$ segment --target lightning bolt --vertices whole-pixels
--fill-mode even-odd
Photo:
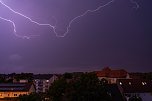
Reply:
[[[52,28],[53,28],[53,29],[56,34],[55,28],[56,27],[50,24],[42,24],[33,20],[29,17],[25,16],[25,15],[14,10],[3,2],[1,1],[3,0],[0,0],[0,3],[7,8],[12,12],[23,17],[27,19],[31,22],[36,24],[40,26],[48,26]],[[15,34],[17,37],[30,39],[32,37],[26,36],[21,36],[17,34],[15,22],[14,22],[11,20],[1,17],[0,18],[0,19],[4,20],[8,22],[12,23],[12,24],[14,28],[13,30]]]
[[[13,30],[15,35],[16,36],[20,38],[24,38],[29,39],[31,38],[27,36],[22,36],[18,35],[16,30],[16,26],[14,22],[8,19],[6,19],[2,17],[0,17],[0,19],[1,19],[8,22],[12,23],[12,24],[14,28]]]
[[[57,33],[56,28],[56,24],[54,25],[42,23],[40,23],[36,21],[35,21],[29,17],[25,15],[14,10],[6,4],[1,0],[0,0],[0,4],[1,4],[7,8],[12,12],[15,14],[19,15],[19,16],[23,17],[28,20],[32,23],[33,23],[39,26],[47,26],[51,28],[57,37],[65,37],[69,32],[72,24],[78,19],[86,15],[90,12],[91,13],[93,13],[101,9],[102,8],[103,8],[109,5],[115,1],[113,0],[112,0],[103,5],[98,6],[97,8],[92,10],[88,10],[83,13],[80,15],[73,18],[68,24],[66,28],[66,31],[62,34],[64,35],[59,35],[59,33]],[[12,21],[12,20],[1,17],[0,18],[1,19],[5,21],[9,22],[13,25],[13,29],[15,36],[19,37],[20,38],[24,38],[29,39],[32,37],[28,36],[22,36],[17,34],[16,26],[15,22]],[[134,0],[130,0],[131,2],[132,3],[136,5],[136,8],[140,7],[139,6]],[[54,19],[56,20],[55,17]],[[56,22],[57,24],[57,21]]]
[[[131,0],[129,1],[137,7],[133,7],[136,9],[140,8],[139,7],[139,5],[135,0]]]
[[[107,6],[113,2],[115,1],[113,0],[112,0],[107,3],[103,5],[101,5],[95,9],[93,10],[88,10],[86,11],[82,14],[76,17],[71,20],[66,28],[66,32],[62,35],[58,35],[60,34],[56,32],[56,23],[55,25],[47,24],[40,23],[36,21],[35,21],[29,17],[12,9],[12,8],[7,5],[1,0],[0,0],[0,4],[1,4],[7,8],[12,12],[27,19],[32,23],[37,24],[39,26],[49,26],[53,31],[56,35],[58,37],[65,37],[69,32],[71,26],[73,22],[80,18],[84,16],[88,13],[91,12],[92,13],[97,11],[106,6]],[[16,36],[21,38],[25,38],[28,39],[32,37],[27,36],[21,36],[17,34],[15,22],[14,22],[11,20],[1,17],[0,18],[1,19],[5,21],[10,22],[13,26],[13,30]]]

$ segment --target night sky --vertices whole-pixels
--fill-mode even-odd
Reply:
[[[103,67],[108,66],[112,67],[114,69],[124,69],[130,72],[147,72],[152,71],[152,5],[152,0],[136,0],[139,6],[137,10],[135,3],[133,3],[129,0],[115,0],[114,2],[103,8],[93,13],[89,13],[86,15],[76,20],[72,23],[68,34],[64,37],[57,37],[51,28],[44,26],[39,26],[22,17],[18,15],[13,13],[1,4],[0,5],[0,17],[6,18],[11,20],[15,22],[16,26],[17,34],[21,36],[36,36],[29,39],[25,39],[15,36],[12,24],[4,20],[0,19],[0,73],[24,72],[43,73],[59,73],[77,71],[88,71],[101,70]],[[21,13],[40,23],[48,23],[52,25],[56,25],[56,30],[58,35],[62,36],[66,30],[68,23],[75,17],[83,13],[89,9],[96,9],[98,6],[106,4],[110,0],[4,0],[2,1],[16,11]]]

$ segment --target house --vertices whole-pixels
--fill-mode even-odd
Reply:
[[[36,93],[46,93],[49,89],[49,88],[54,81],[58,79],[58,76],[53,74],[37,74],[39,75],[34,75],[34,82],[36,89]]]
[[[107,80],[109,84],[116,84],[117,79],[122,79],[129,78],[129,76],[128,72],[123,69],[116,70],[112,70],[108,67],[105,67],[104,69],[100,71],[96,71],[96,74],[99,79],[99,80],[103,79],[103,78]]]
[[[19,80],[19,83],[28,83],[28,80],[26,79],[23,79]]]
[[[26,79],[21,79],[19,80],[13,79],[13,81],[11,82],[16,83],[28,83],[30,82]]]
[[[33,84],[31,83],[1,83],[0,86],[0,98],[12,98],[19,97],[21,95],[27,95],[31,93],[34,93],[35,92],[35,88]]]
[[[124,94],[127,100],[128,101],[129,98],[133,96],[137,96],[143,99],[141,100],[144,101],[152,101],[152,81],[150,80],[136,79],[119,79],[117,82],[118,85],[122,87],[122,91]]]

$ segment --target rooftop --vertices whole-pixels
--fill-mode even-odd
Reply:
[[[147,92],[152,92],[152,81],[150,80],[135,79],[120,79],[116,82],[123,88],[123,92],[126,93],[147,93],[145,92],[149,93]]]
[[[9,91],[13,92],[18,91],[29,91],[30,88],[32,84],[30,83],[1,83],[0,86],[0,92],[4,92]]]
[[[127,75],[127,71],[123,70],[125,69],[112,70],[108,67],[105,67],[104,69],[100,71],[96,71],[97,76],[100,77],[104,77],[117,78],[125,78]]]

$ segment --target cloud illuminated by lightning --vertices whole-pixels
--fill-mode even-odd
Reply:
[[[1,0],[0,0],[0,4],[1,4],[7,8],[8,9],[15,14],[16,14],[30,21],[30,22],[35,24],[39,26],[47,26],[51,28],[57,37],[65,37],[69,32],[70,28],[72,24],[73,23],[78,19],[86,15],[90,12],[91,13],[95,12],[101,9],[102,8],[103,8],[109,5],[115,1],[113,0],[112,0],[103,5],[98,6],[97,8],[92,10],[88,10],[83,13],[80,15],[75,17],[69,22],[67,27],[66,28],[65,34],[64,32],[62,35],[58,35],[60,34],[56,32],[56,24],[54,25],[49,24],[45,23],[47,24],[43,23],[40,23],[36,21],[35,21],[29,17],[25,15],[14,10],[6,4]],[[15,22],[9,19],[8,19],[1,17],[0,18],[0,19],[11,23],[13,25],[13,29],[15,36],[22,38],[26,38],[27,39],[32,38],[29,36],[22,36],[17,34],[16,26]],[[139,6],[134,0],[130,0],[131,2],[132,3],[136,5],[136,8],[140,7]],[[54,19],[56,20],[55,17]]]

